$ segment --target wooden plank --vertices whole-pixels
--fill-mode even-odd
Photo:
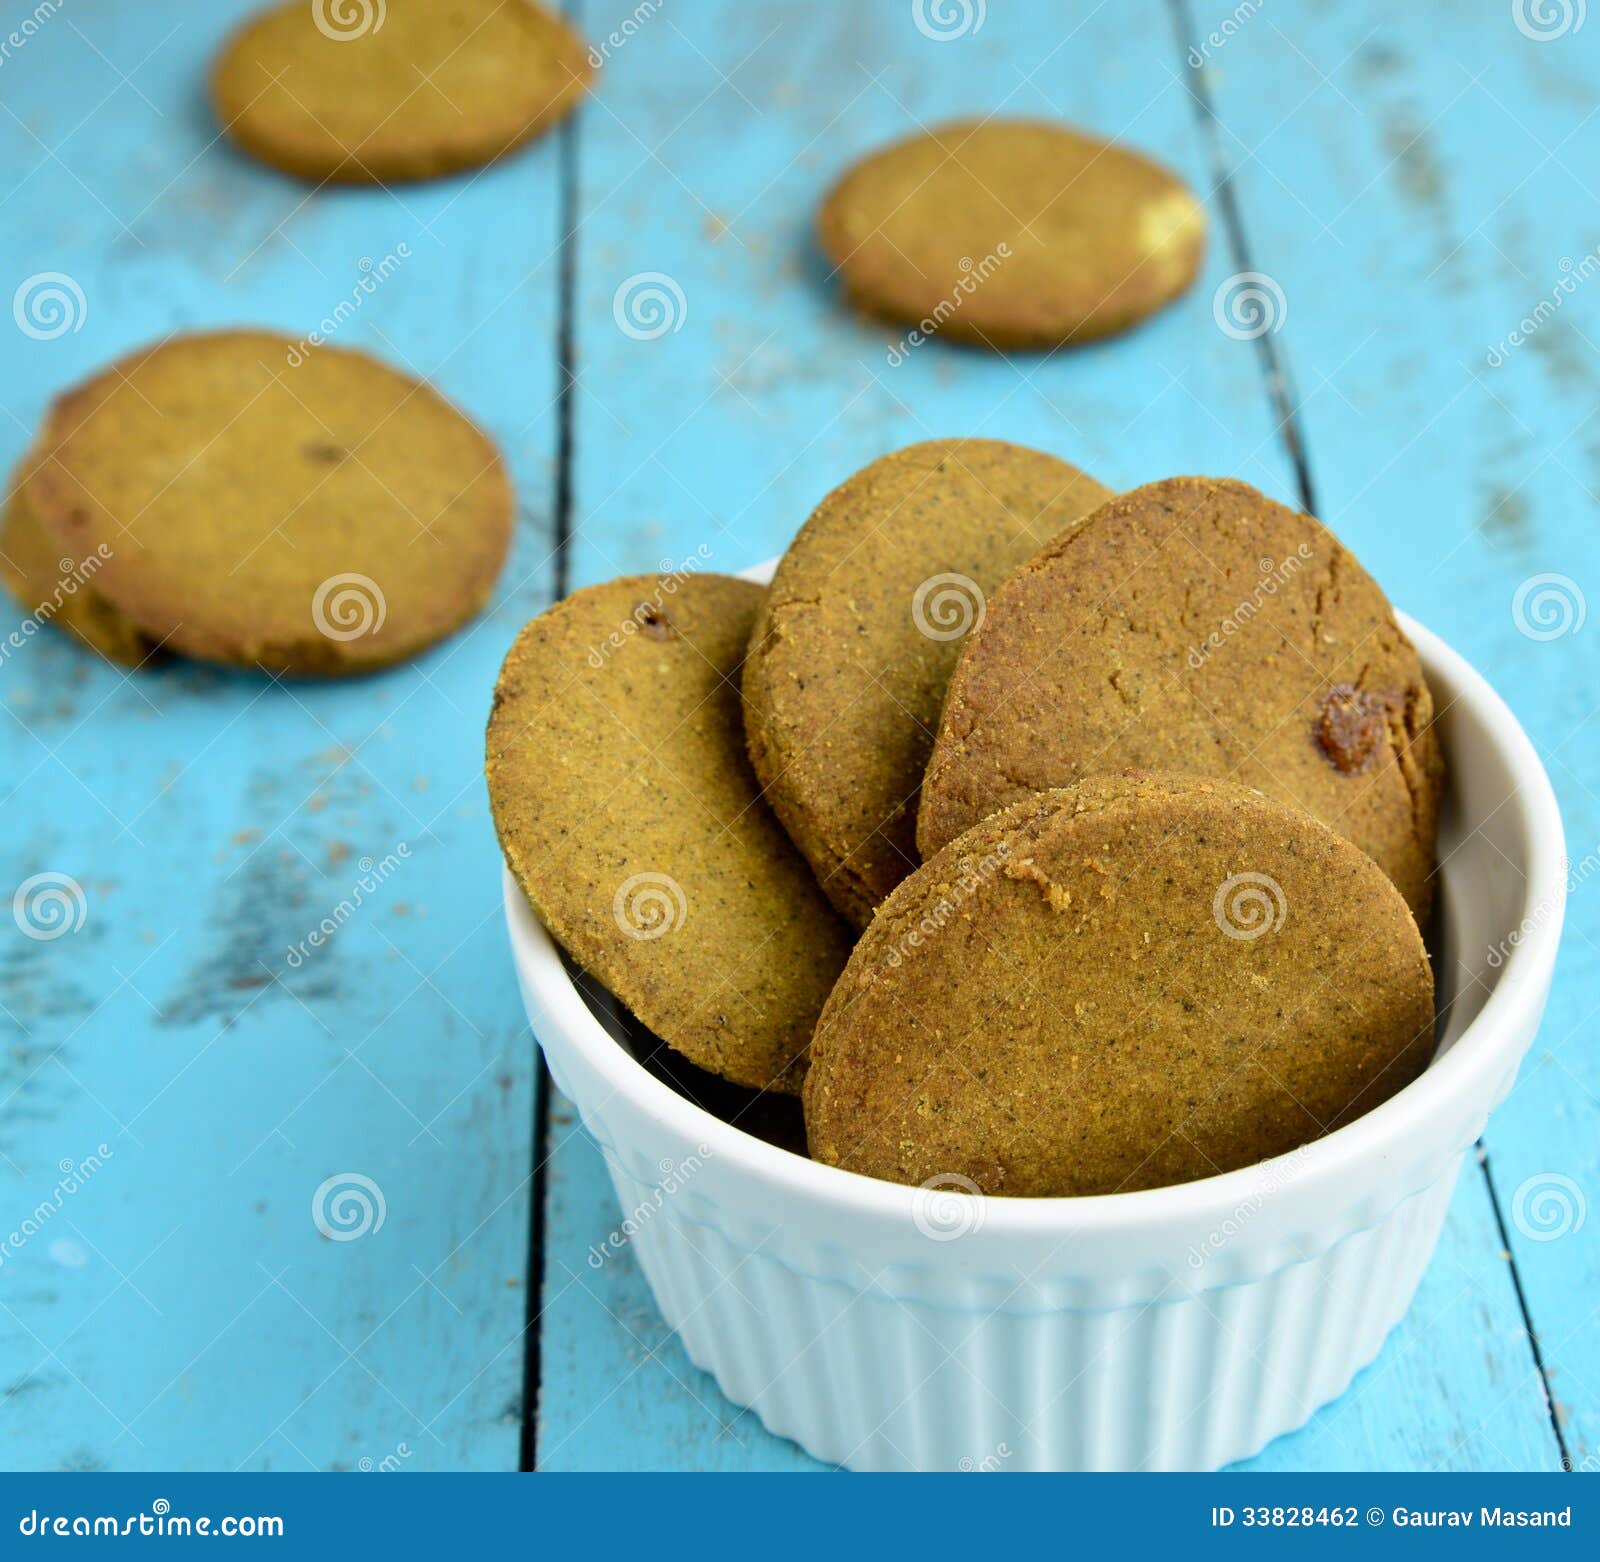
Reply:
[[[1190,296],[1128,338],[1052,355],[991,356],[928,342],[891,368],[887,351],[904,335],[845,310],[810,239],[816,206],[829,185],[859,154],[932,122],[987,112],[1068,117],[1155,154],[1208,190],[1203,150],[1188,98],[1171,84],[1176,38],[1161,0],[1100,9],[1064,32],[1055,8],[990,6],[979,30],[944,42],[922,35],[910,8],[719,2],[680,15],[665,6],[609,58],[580,133],[575,432],[575,582],[643,569],[707,545],[712,568],[734,571],[781,552],[823,493],[880,453],[920,439],[958,432],[1008,438],[1054,450],[1116,485],[1224,465],[1275,493],[1288,494],[1288,469],[1260,390],[1260,369],[1250,345],[1220,340],[1210,328],[1210,292],[1233,268],[1223,243],[1213,243],[1205,275]],[[588,32],[602,39],[632,10],[618,1],[585,9]],[[671,323],[627,313],[655,274]],[[643,340],[618,327],[617,312],[639,329],[663,332]]]
[[[1494,1183],[1575,1463],[1594,1465],[1600,1432],[1600,1253],[1593,1220],[1577,1223],[1600,1190],[1600,1064],[1591,1045],[1600,907],[1590,883],[1600,831],[1600,726],[1594,722],[1595,631],[1577,632],[1579,605],[1600,587],[1592,544],[1597,502],[1594,347],[1600,323],[1594,169],[1600,146],[1600,57],[1571,7],[1473,6],[1395,7],[1371,3],[1260,10],[1213,54],[1211,79],[1256,261],[1282,289],[1288,321],[1278,338],[1291,361],[1322,514],[1392,587],[1399,602],[1449,639],[1500,686],[1546,758],[1563,809],[1575,874],[1563,950],[1547,1021],[1517,1087],[1487,1133]],[[1553,619],[1534,619],[1513,606],[1524,581],[1554,574]],[[1197,32],[1210,30],[1195,0]],[[1538,1462],[1554,1463],[1553,1439]]]
[[[1052,447],[1121,486],[1178,471],[1232,472],[1292,501],[1292,468],[1274,426],[1255,344],[1228,338],[1213,325],[1212,295],[1240,266],[1219,228],[1202,284],[1177,308],[1131,336],[1079,352],[1000,360],[930,343],[892,370],[883,359],[889,333],[842,312],[808,246],[817,197],[855,153],[929,120],[988,109],[1070,116],[1156,152],[1209,192],[1203,135],[1181,76],[1181,47],[1164,8],[1154,5],[1098,12],[1065,37],[1042,8],[1025,16],[992,8],[979,32],[942,44],[920,36],[905,13],[724,6],[690,19],[662,12],[612,57],[581,134],[575,423],[576,578],[589,580],[710,547],[715,568],[737,569],[780,550],[826,488],[881,451],[937,432],[982,432]],[[577,1136],[557,1139],[549,1210],[550,1256],[540,1448],[559,1467],[792,1468],[798,1455],[739,1416],[660,1334],[643,1277],[621,1260],[596,1277],[580,1261],[617,1218],[597,1154]],[[1526,1365],[1512,1289],[1497,1259],[1492,1213],[1480,1188],[1464,1186],[1423,1298],[1391,1350],[1344,1404],[1262,1462],[1407,1468],[1447,1459],[1478,1411]],[[614,294],[629,278],[652,272],[679,325],[650,340],[630,338],[613,320]],[[1518,1461],[1537,1461],[1543,1429],[1534,1381],[1524,1380],[1500,1439]],[[1441,1385],[1422,1343],[1444,1336],[1464,1354],[1460,1374]],[[1494,1463],[1485,1443],[1462,1450],[1460,1463]]]
[[[1542,1407],[1542,1391],[1522,1330],[1504,1261],[1493,1239],[1494,1217],[1486,1186],[1469,1156],[1436,1251],[1412,1306],[1374,1363],[1359,1375],[1349,1391],[1296,1433],[1278,1440],[1237,1468],[1249,1471],[1357,1470],[1395,1471],[1551,1469],[1554,1443]]]
[[[1,457],[18,455],[52,393],[115,354],[180,327],[263,322],[300,337],[403,244],[401,262],[335,335],[429,376],[503,444],[525,501],[516,556],[486,617],[419,663],[359,683],[279,685],[182,666],[125,679],[52,634],[41,634],[0,668],[5,892],[41,870],[71,875],[85,895],[82,930],[47,942],[0,926],[0,1182],[6,1230],[54,1193],[59,1168],[101,1159],[0,1265],[0,1462],[10,1468],[308,1468],[517,1468],[535,1070],[500,926],[498,858],[481,783],[481,734],[494,672],[516,628],[548,599],[558,231],[556,145],[547,142],[481,176],[393,191],[315,191],[256,167],[214,140],[200,85],[217,41],[256,0],[150,8],[84,0],[51,16],[7,65],[0,128],[8,244],[2,291],[39,272],[66,272],[86,302],[80,328],[40,341],[6,325]],[[386,1220],[358,1241],[329,1241],[313,1225],[313,1197],[326,1178],[353,1171],[381,1189]],[[325,947],[293,964],[289,950],[352,896],[361,904]]]
[[[546,1210],[548,1238],[543,1309],[542,1406],[538,1459],[541,1470],[800,1470],[821,1468],[794,1444],[766,1433],[757,1417],[724,1399],[712,1378],[690,1363],[676,1335],[668,1330],[628,1246],[607,1246],[606,1237],[618,1228],[619,1209],[599,1150],[583,1131],[570,1104],[555,1096],[551,1114],[553,1153]],[[598,1243],[604,1256],[596,1263],[591,1252]]]
[[[766,1434],[753,1414],[729,1403],[668,1332],[629,1250],[606,1246],[619,1216],[599,1152],[576,1125],[571,1107],[562,1101],[553,1112],[557,1149],[551,1186],[545,1325],[545,1392],[571,1408],[559,1421],[546,1409],[539,1466],[552,1469],[822,1469],[793,1444]],[[1539,1387],[1512,1309],[1494,1299],[1506,1288],[1503,1259],[1483,1238],[1493,1219],[1484,1182],[1469,1169],[1450,1214],[1439,1250],[1411,1309],[1379,1358],[1334,1405],[1239,1468],[1260,1471],[1538,1468],[1549,1463],[1549,1428],[1538,1411]],[[606,1255],[601,1264],[590,1259],[596,1243]]]

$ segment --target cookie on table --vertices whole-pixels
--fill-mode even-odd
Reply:
[[[887,893],[919,863],[915,839],[917,797],[948,677],[986,598],[1013,568],[1112,494],[1092,478],[1053,455],[1000,441],[943,439],[910,446],[871,463],[825,497],[782,558],[754,628],[742,681],[749,751],[767,798],[839,910],[860,928]]]
[[[226,133],[257,158],[290,173],[319,181],[376,183],[433,177],[488,163],[568,114],[593,74],[583,40],[563,18],[532,0],[289,0],[250,19],[228,42],[214,66],[211,87],[215,111]]]
[[[950,122],[903,139],[855,164],[837,183],[821,205],[820,241],[852,300],[868,312],[948,338],[1007,348],[1047,348],[1121,332],[1168,304],[1192,284],[1202,260],[1206,229],[1205,212],[1189,188],[1168,169],[1135,152],[1055,122],[1023,119]]]
[[[987,814],[1033,791],[1128,767],[1186,772],[1240,782],[1305,810],[1367,852],[1393,879],[1423,926],[1430,906],[1443,761],[1432,725],[1433,704],[1420,662],[1381,589],[1326,527],[1237,481],[1174,477],[1115,498],[1016,571],[994,595],[951,677],[921,797],[917,843],[929,857]]]
[[[0,525],[0,580],[32,624],[53,624],[114,663],[138,668],[161,654],[156,643],[120,616],[94,587],[94,577],[105,560],[97,551],[80,558],[64,556],[37,520],[27,500],[25,485],[35,457],[27,455],[14,472]]]
[[[1189,776],[1101,777],[1033,796],[983,820],[897,887],[858,944],[818,1024],[803,1096],[809,1146],[818,1161],[909,1185],[957,1174],[989,1194],[1045,1196],[1106,1194],[1187,1182],[1277,1156],[1352,1121],[1414,1080],[1433,1051],[1432,972],[1416,925],[1398,891],[1368,857],[1306,814],[1241,787]]]
[[[496,829],[510,870],[554,938],[662,1040],[700,1067],[741,1085],[797,1093],[812,1027],[849,951],[850,938],[804,861],[764,803],[744,748],[738,672],[765,589],[750,582],[709,574],[626,578],[576,592],[524,627],[502,666],[488,729],[487,776]]]
[[[502,565],[510,536],[513,497],[493,443],[431,388],[361,353],[324,346],[304,354],[276,334],[243,331],[181,336],[121,360],[56,400],[43,426],[23,492],[51,552],[73,559],[103,553],[92,584],[113,612],[148,640],[195,658],[292,674],[353,675],[406,658],[456,630],[481,608]]]

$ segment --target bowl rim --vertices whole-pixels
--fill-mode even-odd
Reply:
[[[1497,692],[1465,658],[1412,618],[1396,611],[1401,626],[1416,646],[1428,672],[1457,689],[1454,702],[1472,706],[1507,764],[1528,835],[1528,862],[1519,923],[1526,933],[1514,944],[1485,1003],[1446,1052],[1405,1089],[1354,1121],[1286,1154],[1215,1176],[1166,1187],[1087,1196],[997,1197],[986,1200],[985,1233],[994,1238],[1140,1231],[1221,1218],[1259,1193],[1262,1179],[1293,1162],[1288,1178],[1306,1195],[1347,1184],[1354,1167],[1374,1165],[1404,1145],[1428,1142],[1447,1105],[1487,1093],[1518,1056],[1518,1015],[1543,1003],[1560,938],[1567,885],[1564,833],[1553,788],[1530,740]],[[548,1022],[559,1027],[611,1090],[687,1145],[701,1146],[737,1175],[857,1218],[881,1218],[897,1224],[913,1222],[923,1190],[801,1158],[722,1121],[655,1078],[605,1030],[573,983],[556,946],[507,869],[502,868],[505,905],[513,955]]]

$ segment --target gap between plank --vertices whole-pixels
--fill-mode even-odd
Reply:
[[[572,115],[556,130],[558,166],[558,220],[562,236],[558,254],[556,466],[553,500],[553,600],[560,601],[570,590],[572,511],[572,449],[574,369],[575,261],[577,242],[577,174],[579,113]],[[536,1045],[537,1071],[532,1140],[533,1166],[526,1288],[527,1292],[524,1338],[524,1377],[518,1470],[528,1473],[537,1469],[540,1398],[542,1387],[542,1314],[546,1274],[548,1173],[550,1150],[550,1098],[555,1087],[541,1050]],[[576,2],[566,9],[575,26],[581,19]]]
[[[1179,69],[1186,77],[1201,129],[1213,184],[1213,191],[1234,264],[1240,273],[1257,272],[1245,231],[1242,214],[1223,145],[1221,121],[1212,98],[1204,70],[1193,70],[1188,63],[1188,53],[1195,35],[1186,0],[1169,0],[1179,51]],[[1300,508],[1314,517],[1318,512],[1306,443],[1300,425],[1295,394],[1286,359],[1274,341],[1271,329],[1254,338],[1260,355],[1267,394],[1277,428],[1294,471]]]
[[[557,392],[557,456],[554,493],[554,601],[564,598],[570,587],[576,228],[579,114],[557,127],[559,219],[563,235],[558,255]],[[540,1391],[542,1387],[542,1309],[546,1267],[546,1215],[552,1081],[540,1051],[533,1128],[533,1166],[527,1272],[523,1400],[519,1469],[525,1472],[537,1469]],[[1179,71],[1189,72],[1217,202],[1233,260],[1241,271],[1256,271],[1221,136],[1221,122],[1203,72],[1191,72],[1186,57],[1194,34],[1185,0],[1167,0],[1179,46]],[[1301,508],[1315,516],[1317,507],[1306,442],[1301,428],[1286,359],[1267,331],[1257,338],[1267,394],[1294,473]],[[1563,1469],[1570,1472],[1572,1464],[1492,1173],[1487,1147],[1480,1139],[1476,1151]],[[575,24],[581,21],[581,0],[571,0],[565,11]]]
[[[1546,1410],[1557,1445],[1562,1471],[1571,1473],[1574,1467],[1561,1424],[1538,1334],[1535,1329],[1492,1172],[1487,1144],[1480,1138],[1475,1147],[1477,1160],[1483,1175],[1503,1253],[1508,1265],[1516,1299],[1543,1394]]]
[[[1256,271],[1223,142],[1221,121],[1203,71],[1190,70],[1187,55],[1195,37],[1187,0],[1169,0],[1180,54],[1179,70],[1189,72],[1196,109],[1205,139],[1215,194],[1234,262],[1241,271]],[[1280,352],[1269,331],[1256,338],[1261,354],[1267,391],[1287,453],[1293,465],[1302,509],[1315,517],[1317,509],[1307,444],[1300,422],[1286,355]],[[1485,1142],[1480,1137],[1475,1148],[1513,1288],[1563,1470],[1573,1468],[1543,1355],[1505,1221]]]

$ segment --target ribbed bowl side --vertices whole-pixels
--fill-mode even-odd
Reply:
[[[939,1306],[807,1276],[761,1248],[737,1243],[669,1198],[636,1227],[631,1244],[662,1311],[696,1364],[712,1374],[731,1401],[754,1409],[771,1430],[794,1439],[820,1459],[864,1470],[1087,1470],[1208,1469],[1250,1455],[1343,1391],[1404,1312],[1436,1242],[1455,1180],[1453,1175],[1401,1204],[1380,1225],[1336,1241],[1326,1252],[1254,1282],[1103,1310],[996,1311],[976,1299],[993,1293],[995,1277],[975,1278],[969,1295]],[[651,1204],[655,1188],[606,1155],[623,1211]]]

